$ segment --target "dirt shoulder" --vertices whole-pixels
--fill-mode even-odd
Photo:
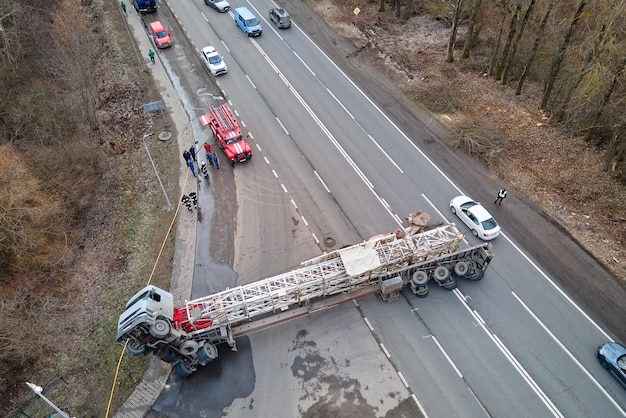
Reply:
[[[514,96],[509,86],[503,86],[484,76],[475,60],[445,65],[444,56],[448,30],[445,24],[416,17],[404,27],[385,24],[354,27],[348,13],[331,1],[306,2],[284,4],[294,19],[387,113],[466,192],[480,201],[491,202],[499,188],[506,187],[509,193],[504,205],[498,209],[496,216],[505,229],[552,278],[589,313],[612,331],[618,339],[626,340],[626,331],[621,320],[626,314],[626,286],[617,277],[626,278],[625,222],[620,218],[625,211],[618,199],[624,187],[609,175],[600,171],[601,151],[583,145],[581,141],[546,123],[546,116],[536,110],[538,89],[531,85],[521,96]],[[455,103],[455,112],[432,114],[419,105],[417,98],[427,97],[428,88],[437,92],[443,85]],[[484,161],[456,148],[462,135],[473,135],[488,139],[483,145],[491,147]]]

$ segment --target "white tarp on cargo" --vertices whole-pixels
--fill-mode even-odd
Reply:
[[[360,246],[344,249],[339,251],[341,259],[343,263],[348,276],[358,276],[368,271],[374,270],[381,266],[380,260],[377,251],[374,249],[375,241],[369,241],[364,248]]]

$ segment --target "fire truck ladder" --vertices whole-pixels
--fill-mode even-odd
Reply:
[[[214,107],[216,117],[219,119],[221,125],[225,130],[229,131],[235,129],[236,127],[230,113],[226,110],[225,105],[221,105],[215,108]]]
[[[397,238],[395,234],[386,234],[372,238],[362,243],[328,253],[304,262],[297,269],[252,283],[225,290],[218,293],[187,302],[186,307],[190,322],[208,318],[213,322],[210,329],[223,326],[236,326],[250,321],[266,319],[260,317],[265,314],[287,311],[292,305],[299,305],[301,309],[309,309],[312,301],[331,296],[350,293],[351,297],[344,300],[375,292],[380,289],[381,280],[391,277],[425,262],[457,251],[463,236],[453,223],[418,234]]]

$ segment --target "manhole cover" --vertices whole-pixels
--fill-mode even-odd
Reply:
[[[325,246],[330,247],[334,246],[336,242],[334,238],[330,237],[328,237],[324,238],[324,242],[323,240]]]
[[[160,141],[166,141],[170,139],[172,135],[171,132],[167,131],[163,131],[165,132],[160,133],[158,137]]]

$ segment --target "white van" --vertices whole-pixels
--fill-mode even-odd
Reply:
[[[234,10],[234,18],[235,22],[240,28],[240,29],[246,33],[248,37],[253,36],[260,36],[262,32],[262,28],[259,20],[248,8],[244,7],[240,7],[235,9]]]

